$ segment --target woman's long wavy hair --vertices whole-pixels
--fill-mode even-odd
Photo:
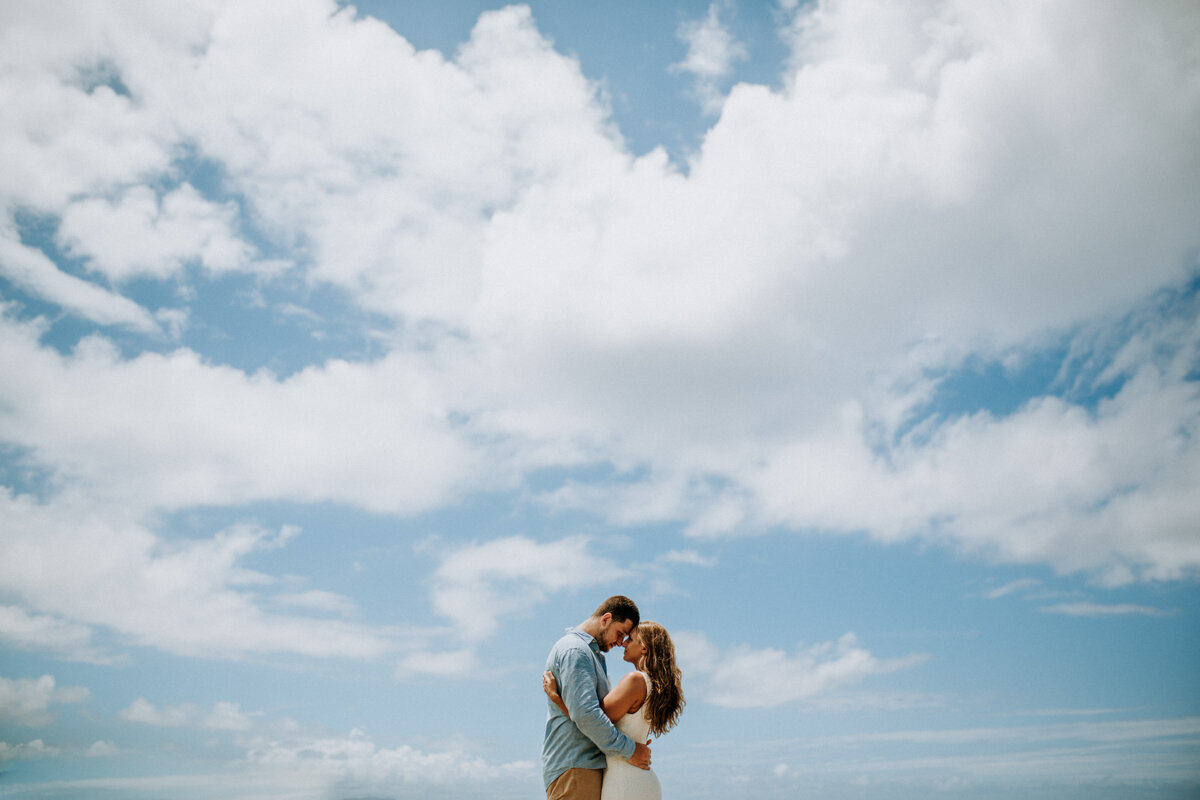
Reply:
[[[665,628],[653,621],[642,621],[636,628],[636,635],[646,648],[642,668],[649,675],[652,688],[646,703],[651,732],[656,736],[662,735],[676,724],[685,702],[681,684],[681,672],[677,666],[674,645]]]

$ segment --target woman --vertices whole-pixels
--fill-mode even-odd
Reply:
[[[681,686],[681,674],[676,664],[673,642],[664,627],[654,622],[642,621],[634,631],[624,649],[624,660],[634,665],[636,671],[625,675],[602,701],[603,710],[618,729],[636,742],[646,742],[651,734],[659,737],[676,724],[685,702]],[[661,800],[661,789],[657,776],[651,771],[634,767],[625,760],[609,756],[603,784],[602,800]],[[569,716],[552,673],[548,671],[543,676],[544,689],[552,701]]]

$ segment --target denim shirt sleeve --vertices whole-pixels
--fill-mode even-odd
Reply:
[[[595,661],[589,650],[577,649],[566,653],[561,668],[563,673],[560,677],[560,693],[570,713],[571,721],[604,753],[627,759],[633,755],[635,744],[630,738],[616,729],[601,707],[601,699],[597,696]]]

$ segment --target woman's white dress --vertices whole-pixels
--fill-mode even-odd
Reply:
[[[645,770],[632,766],[626,760],[608,755],[602,791],[601,800],[661,800],[661,788],[658,778],[652,770]],[[645,743],[649,738],[650,723],[647,714],[647,705],[652,686],[649,677],[646,673],[638,672],[645,679],[647,690],[647,697],[638,711],[629,713],[616,722],[616,727],[636,742]]]

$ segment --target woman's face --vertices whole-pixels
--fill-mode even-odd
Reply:
[[[645,653],[646,649],[639,635],[638,631],[635,628],[624,648],[624,654],[623,658],[625,661],[636,665],[641,659]]]

